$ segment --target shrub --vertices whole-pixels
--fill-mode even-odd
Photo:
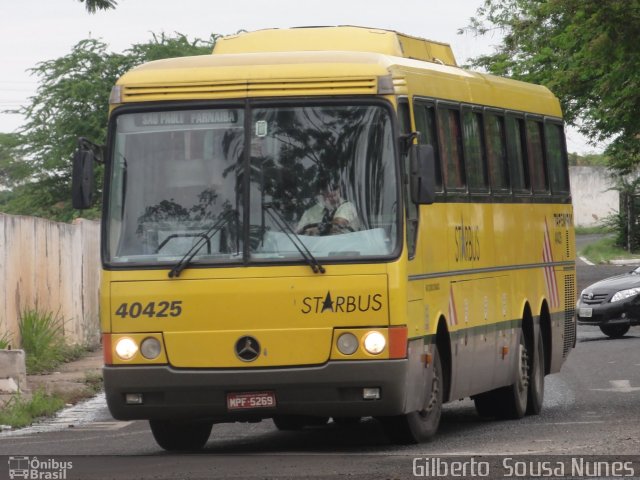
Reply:
[[[26,355],[26,369],[29,374],[50,372],[61,363],[72,360],[80,356],[84,349],[78,346],[72,347],[66,345],[64,338],[64,320],[60,315],[41,311],[37,306],[32,309],[25,309],[20,313],[19,328],[22,341],[22,346]]]

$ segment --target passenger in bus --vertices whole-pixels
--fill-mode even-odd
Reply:
[[[324,182],[321,187],[318,197],[318,202],[305,211],[299,221],[296,230],[297,234],[302,234],[314,236],[330,235],[353,232],[360,229],[360,221],[354,204],[346,200],[342,197],[340,185],[330,182]]]

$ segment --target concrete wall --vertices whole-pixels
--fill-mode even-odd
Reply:
[[[606,167],[570,167],[570,180],[574,212],[574,226],[585,227],[600,225],[606,217],[613,213],[617,213],[619,209],[619,192],[611,189],[615,184]]]
[[[39,218],[0,214],[0,335],[8,331],[12,336],[12,347],[17,348],[20,344],[18,321],[20,310],[35,308],[58,315],[64,319],[64,333],[68,343],[95,345],[99,344],[99,286],[100,272],[99,249],[99,222],[79,220],[71,224],[58,223]]]

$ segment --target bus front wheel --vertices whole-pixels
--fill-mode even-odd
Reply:
[[[159,446],[168,451],[190,451],[199,450],[206,445],[210,435],[213,423],[206,421],[182,421],[160,420],[149,420],[152,433]]]
[[[443,375],[440,355],[437,346],[434,348],[433,365],[434,370],[432,379],[431,388],[426,397],[424,408],[420,411],[412,412],[402,415],[390,417],[383,417],[379,418],[387,435],[394,443],[405,444],[413,444],[427,441],[433,438],[436,433],[439,426],[442,411],[443,397]]]

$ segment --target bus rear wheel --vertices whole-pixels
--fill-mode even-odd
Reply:
[[[536,346],[531,345],[531,351],[533,354],[530,364],[528,395],[528,399],[526,413],[530,415],[536,415],[541,413],[544,396],[545,358],[543,340],[541,331],[539,328],[536,340]]]
[[[485,417],[493,417],[501,419],[517,419],[522,418],[527,410],[529,387],[530,370],[529,365],[529,356],[524,337],[524,332],[521,331],[518,352],[517,378],[513,384],[480,394],[473,397],[476,409],[479,415]]]
[[[182,421],[160,420],[150,420],[149,422],[152,433],[159,446],[168,451],[190,451],[199,450],[206,445],[210,435],[213,423],[209,421]]]
[[[429,441],[433,438],[437,431],[439,426],[442,411],[443,397],[443,375],[440,355],[437,346],[434,348],[433,365],[434,371],[432,379],[431,388],[426,398],[424,407],[421,411],[412,412],[402,415],[390,417],[381,417],[380,420],[387,435],[393,443],[404,444],[412,444]]]

